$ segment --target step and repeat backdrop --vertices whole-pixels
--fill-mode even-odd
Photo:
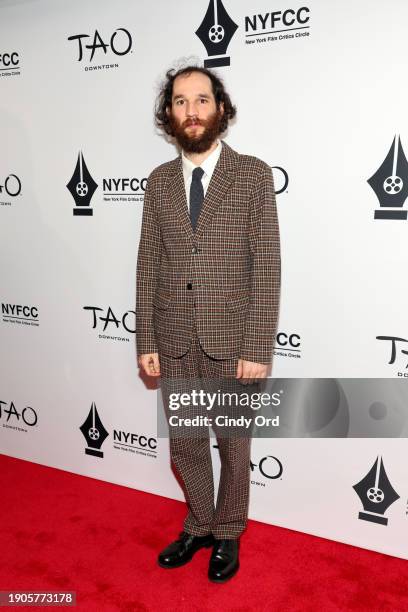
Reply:
[[[408,5],[402,0],[342,0],[272,3],[266,0],[207,0],[145,3],[131,1],[0,0],[0,304],[0,451],[5,454],[169,497],[184,499],[169,463],[168,440],[159,438],[156,430],[157,394],[154,382],[141,378],[137,364],[135,342],[135,270],[146,180],[153,168],[179,154],[153,126],[153,106],[165,70],[192,62],[214,68],[223,79],[239,112],[224,139],[237,151],[259,157],[272,167],[276,187],[282,248],[282,297],[272,376],[282,379],[298,379],[298,400],[282,436],[252,440],[250,517],[261,521],[408,558],[408,456],[404,418],[397,404],[372,394],[353,403],[337,381],[342,378],[403,379],[408,377],[408,296],[404,280],[408,263],[407,166],[408,139],[406,66]],[[329,385],[333,402],[317,421],[306,417],[319,384]],[[213,444],[215,478],[219,472],[218,450]]]

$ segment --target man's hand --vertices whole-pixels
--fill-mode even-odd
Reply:
[[[147,354],[140,355],[139,360],[139,365],[144,371],[147,375],[156,377],[160,375],[160,369],[159,358],[158,353],[153,353]]]
[[[266,378],[269,365],[261,364],[240,359],[238,361],[236,378],[240,379],[245,384],[252,384],[254,381],[254,379],[262,378]]]

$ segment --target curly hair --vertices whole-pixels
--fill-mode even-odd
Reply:
[[[218,110],[222,102],[224,107],[224,112],[220,122],[220,127],[219,134],[223,133],[227,129],[229,121],[236,115],[236,108],[232,103],[229,95],[226,91],[222,80],[213,72],[208,69],[198,66],[190,65],[178,70],[171,69],[166,72],[166,78],[162,85],[156,101],[155,110],[155,122],[157,127],[161,129],[170,136],[174,135],[171,127],[169,117],[166,112],[167,108],[171,108],[172,104],[173,83],[176,78],[181,75],[188,75],[195,71],[208,76],[211,81],[213,93]]]

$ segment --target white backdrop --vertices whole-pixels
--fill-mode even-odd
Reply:
[[[146,178],[154,167],[178,154],[154,129],[152,108],[164,70],[189,58],[201,63],[210,57],[196,33],[212,1],[146,4],[132,1],[0,0],[0,155],[1,320],[0,450],[5,454],[183,500],[183,495],[169,467],[168,441],[156,438],[156,394],[139,376],[136,361],[134,322],[136,260]],[[407,294],[403,283],[408,259],[405,197],[408,173],[403,147],[408,147],[406,64],[408,5],[402,0],[345,0],[311,0],[306,4],[280,3],[272,16],[268,0],[225,0],[225,9],[238,27],[221,57],[231,63],[217,68],[239,110],[226,138],[233,149],[264,159],[274,170],[282,244],[282,299],[273,373],[277,377],[361,377],[376,378],[407,377]],[[406,505],[408,494],[406,439],[358,438],[349,430],[349,438],[254,440],[252,450],[251,518],[408,558]],[[386,473],[399,498],[380,514],[388,524],[358,518],[364,507],[352,487],[366,475],[378,458],[383,460]],[[79,207],[67,187],[80,155],[97,187],[90,201],[91,215],[72,214]],[[103,457],[85,453],[86,441],[79,428],[94,405],[108,436],[100,449]],[[393,418],[389,410],[374,415],[365,404],[357,407],[370,432],[375,421]],[[403,218],[375,219],[375,210],[396,215]],[[367,181],[381,168],[376,191]],[[399,338],[393,358],[391,337]],[[213,448],[216,475],[219,469],[217,451]],[[218,1],[218,15],[221,26],[223,12]],[[395,141],[397,145],[381,167]]]

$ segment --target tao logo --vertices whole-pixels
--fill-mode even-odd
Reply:
[[[85,310],[91,310],[93,313],[93,324],[92,328],[95,329],[97,325],[97,320],[103,321],[104,323],[103,331],[105,331],[109,323],[112,323],[116,325],[116,328],[119,328],[121,322],[126,331],[130,333],[136,333],[136,328],[132,329],[128,327],[127,322],[127,318],[130,313],[135,317],[136,315],[135,311],[128,311],[123,315],[121,320],[116,318],[110,306],[107,311],[106,316],[97,316],[96,311],[100,311],[103,312],[103,309],[99,307],[86,306],[82,308]]]
[[[10,402],[10,406],[8,408],[6,402],[0,400],[0,419],[7,414],[6,422],[8,423],[12,417],[19,422],[21,418],[25,425],[32,427],[36,425],[38,419],[37,415],[35,411],[32,407],[27,406],[19,413],[15,407],[14,402]]]
[[[283,467],[281,461],[277,457],[268,455],[262,458],[259,462],[259,464],[254,464],[251,459],[250,465],[252,473],[257,466],[259,471],[265,478],[272,479],[276,479],[280,478],[283,472]]]
[[[77,40],[79,52],[78,61],[82,61],[84,53],[83,51],[84,47],[91,51],[89,61],[91,62],[97,49],[103,49],[105,56],[109,47],[110,47],[115,55],[122,56],[130,52],[132,47],[132,38],[130,32],[124,28],[117,28],[110,38],[110,43],[105,43],[97,29],[93,36],[93,41],[89,44],[83,45],[82,39],[92,38],[90,34],[79,34],[68,37],[68,40]]]
[[[13,174],[7,175],[4,185],[0,185],[0,193],[3,193],[3,188],[9,196],[14,197],[21,193],[21,182],[19,178]]]

